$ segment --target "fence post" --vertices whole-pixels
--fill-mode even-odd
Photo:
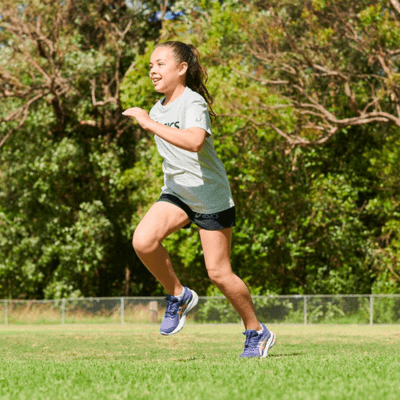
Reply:
[[[373,296],[371,293],[370,298],[370,325],[373,325]]]
[[[124,299],[122,296],[120,300],[121,302],[121,325],[125,324],[124,323]]]
[[[62,319],[61,324],[64,325],[65,323],[65,298],[62,299],[61,308],[61,315]]]
[[[8,300],[5,300],[5,325],[8,325]]]
[[[153,323],[157,323],[158,321],[158,302],[156,301],[150,301],[149,304],[150,322]]]
[[[307,297],[306,295],[302,296],[304,297],[304,325],[307,325],[308,316],[307,315]]]

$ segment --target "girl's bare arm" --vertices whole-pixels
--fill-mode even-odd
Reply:
[[[163,139],[175,146],[188,151],[195,152],[199,152],[202,148],[207,135],[207,133],[204,129],[195,127],[186,129],[178,129],[174,127],[169,127],[157,122],[153,121],[145,110],[137,107],[133,107],[123,112],[123,115],[135,118],[142,128],[153,133]]]

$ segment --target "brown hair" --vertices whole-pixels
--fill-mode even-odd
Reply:
[[[205,85],[208,79],[208,75],[205,68],[200,63],[200,55],[197,49],[192,44],[188,44],[178,41],[166,41],[156,45],[155,48],[162,47],[171,48],[174,60],[178,63],[186,62],[189,65],[186,73],[186,86],[198,93],[204,98],[209,108],[210,117],[217,117],[211,106],[213,102],[213,98],[208,91]]]

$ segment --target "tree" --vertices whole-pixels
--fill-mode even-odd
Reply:
[[[158,9],[158,2],[152,1],[142,4],[115,0],[89,1],[46,2],[31,0],[20,6],[10,1],[2,2],[0,40],[0,95],[1,99],[0,158],[0,227],[0,256],[1,292],[3,296],[55,297],[84,295],[88,296],[137,293],[148,290],[140,277],[145,271],[132,250],[130,219],[135,210],[129,202],[128,190],[120,186],[124,170],[135,162],[135,150],[139,131],[121,115],[120,82],[126,72],[133,68],[132,61],[135,55],[143,51],[146,42],[158,37],[159,31],[149,19]]]
[[[132,232],[147,209],[158,197],[162,183],[161,163],[151,136],[120,116],[124,107],[139,106],[149,110],[158,97],[148,78],[148,58],[157,40],[176,39],[196,44],[209,73],[208,88],[215,98],[214,109],[219,117],[213,122],[214,143],[226,167],[237,208],[237,226],[234,231],[232,258],[234,270],[245,279],[253,293],[346,293],[395,292],[399,290],[399,172],[397,90],[397,3],[357,1],[350,4],[311,1],[299,3],[258,1],[212,0],[130,2],[112,0],[45,3],[31,0],[19,8],[7,0],[1,12],[0,46],[0,142],[0,296],[40,297],[134,295],[162,295],[163,290],[134,254],[131,243]],[[207,277],[196,229],[178,231],[165,242],[181,279],[202,294],[216,292]],[[380,64],[378,48],[391,75]],[[358,35],[349,36],[352,26]]]
[[[182,19],[180,24],[165,24],[163,38],[189,41],[198,47],[210,76],[209,89],[215,97],[215,107],[218,117],[213,126],[215,144],[228,172],[238,210],[238,226],[235,230],[232,259],[235,270],[244,277],[255,293],[269,291],[280,293],[368,293],[392,266],[381,262],[381,252],[378,237],[386,223],[386,217],[378,219],[372,206],[375,198],[380,205],[378,186],[384,183],[371,166],[371,153],[374,149],[379,156],[389,134],[396,131],[392,126],[381,121],[338,127],[327,141],[325,120],[318,114],[297,106],[293,101],[305,95],[292,90],[287,82],[278,82],[273,74],[284,73],[270,68],[251,45],[263,40],[287,40],[279,29],[277,39],[273,37],[275,31],[271,28],[264,32],[265,25],[255,23],[265,17],[256,2],[239,6],[226,1],[222,7],[218,1],[203,1]],[[139,68],[126,76],[122,89],[124,101],[144,107],[150,107],[153,100],[150,86],[138,78],[146,73],[138,65],[148,65],[145,59],[137,63]],[[329,112],[348,113],[348,96],[338,96],[344,88],[338,88],[337,93],[324,81],[335,78],[324,74],[320,76],[307,69],[310,97],[336,99],[336,107]],[[193,256],[198,250],[184,233],[178,232],[174,242],[175,254],[183,254],[182,248],[194,257],[177,257],[178,272],[183,275],[193,262],[197,267],[193,280],[207,284],[202,273],[202,260]],[[289,20],[295,20],[294,11],[301,13],[301,5],[289,7],[287,13],[276,4],[275,17],[281,13]],[[304,127],[305,118],[325,128],[312,138]],[[365,59],[354,57],[348,61],[347,69],[356,71],[365,68]],[[304,40],[302,53],[287,49],[284,56],[299,58],[307,51],[308,42]],[[298,22],[300,32],[306,37],[316,34],[308,25]],[[293,127],[290,140],[274,128]],[[384,199],[396,207],[393,197]],[[282,59],[274,64],[278,70],[283,63]],[[390,289],[395,291],[398,284],[394,283]],[[151,142],[144,138],[147,144],[151,149]]]
[[[242,20],[249,39],[246,45],[246,68],[239,70],[242,74],[276,91],[282,99],[281,104],[272,106],[265,105],[261,98],[257,108],[269,116],[266,121],[257,122],[271,127],[291,145],[305,146],[323,144],[341,129],[353,126],[377,124],[400,128],[400,90],[398,73],[400,48],[400,9],[397,0],[378,1],[360,0],[351,2],[317,0],[308,2],[272,1],[251,1],[251,17]],[[282,108],[291,109],[294,121],[278,123],[270,119]]]

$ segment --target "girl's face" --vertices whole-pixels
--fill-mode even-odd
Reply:
[[[185,80],[185,75],[187,68],[187,63],[183,63],[177,64],[173,57],[171,48],[159,47],[154,50],[151,56],[150,63],[150,72],[149,74],[156,91],[162,93],[172,93],[179,84],[184,84]]]

